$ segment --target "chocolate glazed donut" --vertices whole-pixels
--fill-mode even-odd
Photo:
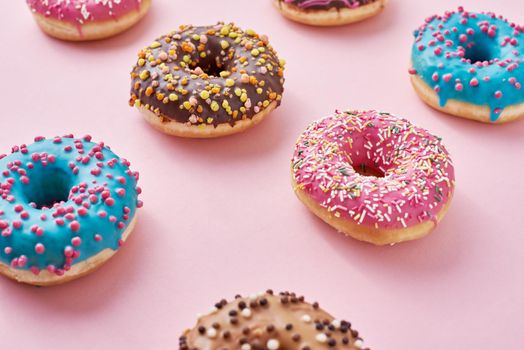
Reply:
[[[293,293],[286,292],[275,295],[272,290],[244,298],[238,295],[233,302],[222,300],[217,303],[210,314],[201,317],[194,328],[185,332],[179,339],[179,350],[220,350],[231,349],[250,350],[303,350],[340,349],[355,350],[363,348],[363,341],[356,330],[352,329],[351,323],[343,320],[337,320],[319,307],[318,303],[308,304],[304,298]]]
[[[150,45],[138,53],[138,60],[131,73],[132,83],[130,104],[152,113],[157,116],[156,122],[168,123],[177,122],[176,130],[161,128],[164,132],[187,137],[212,137],[242,131],[242,121],[250,121],[243,126],[251,126],[251,120],[269,113],[279,105],[282,98],[284,61],[279,60],[276,53],[268,41],[267,36],[258,34],[251,30],[244,31],[232,24],[219,23],[212,26],[182,26],[178,30],[159,38]]]

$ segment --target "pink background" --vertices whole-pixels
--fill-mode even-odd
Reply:
[[[442,115],[426,107],[413,93],[407,74],[413,30],[429,15],[463,4],[471,10],[494,10],[524,24],[520,0],[432,0],[393,0],[382,15],[359,25],[327,29],[311,28],[286,21],[272,8],[271,1],[156,0],[148,17],[127,33],[106,41],[84,44],[65,43],[47,37],[38,30],[23,1],[2,0],[0,19],[2,106],[0,149],[5,152],[14,144],[31,142],[34,135],[92,134],[96,140],[104,140],[141,172],[144,205],[135,234],[122,251],[96,274],[60,287],[40,289],[0,280],[0,348],[33,349],[176,349],[181,330],[194,324],[197,312],[205,312],[215,301],[268,288],[293,290],[317,301],[335,316],[351,320],[372,349],[523,349],[524,340],[524,218],[523,211],[524,121],[502,126],[483,125]],[[382,109],[405,117],[443,137],[456,163],[457,192],[449,214],[431,236],[416,242],[379,248],[342,237],[309,213],[295,197],[290,185],[289,163],[295,139],[308,123],[341,107]],[[283,104],[266,122],[244,134],[217,140],[189,140],[167,137],[151,129],[128,105],[129,72],[138,49],[182,23],[209,24],[221,19],[268,34],[274,47],[288,63]]]

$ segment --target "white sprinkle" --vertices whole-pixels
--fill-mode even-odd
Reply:
[[[363,341],[361,339],[357,339],[354,343],[354,346],[360,349],[362,349],[362,348],[364,345]]]
[[[301,320],[306,323],[310,323],[312,321],[311,316],[310,316],[306,314],[302,316]]]
[[[280,345],[278,340],[274,339],[269,339],[267,343],[267,348],[270,350],[278,350]]]
[[[247,343],[243,343],[245,344],[242,344],[241,349],[242,350],[251,350],[251,345]]]
[[[337,319],[334,320],[330,323],[337,329],[339,329],[341,325],[341,321]]]
[[[242,316],[244,316],[246,318],[250,318],[252,316],[252,312],[250,308],[244,308],[241,312]]]
[[[217,332],[215,328],[212,327],[207,329],[206,334],[209,338],[215,338],[217,336]]]
[[[328,337],[324,333],[320,333],[318,334],[317,334],[315,338],[318,342],[323,343],[325,343],[327,341]]]

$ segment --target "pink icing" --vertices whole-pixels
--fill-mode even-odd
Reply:
[[[323,207],[334,213],[335,216],[346,218],[360,224],[377,228],[405,228],[430,220],[436,223],[436,215],[452,195],[454,187],[454,168],[448,153],[439,138],[403,119],[384,113],[373,111],[352,111],[350,112],[339,112],[311,124],[297,142],[293,159],[293,175],[298,186]],[[385,177],[365,176],[361,175],[354,170],[353,166],[358,167],[362,165],[373,168],[383,173]]]
[[[139,10],[142,0],[26,0],[32,11],[48,17],[69,22],[80,25],[90,21],[98,21],[115,20],[133,11]]]
[[[361,6],[362,0],[328,0],[305,0],[301,2],[297,2],[297,0],[283,0],[287,3],[295,3],[298,7],[302,8],[319,7],[326,7],[334,4],[335,3],[348,8],[356,8]]]

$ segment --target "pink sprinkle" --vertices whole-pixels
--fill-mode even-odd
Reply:
[[[471,78],[470,85],[470,86],[475,87],[479,85],[479,82],[477,78],[473,78],[472,80]]]
[[[22,222],[17,220],[15,221],[13,221],[12,226],[13,224],[13,228],[18,229],[20,229],[22,226]]]
[[[463,85],[461,83],[457,83],[455,86],[455,90],[458,91],[462,91],[463,89]]]
[[[464,43],[467,42],[468,38],[467,35],[463,34],[462,33],[459,37],[460,42]]]
[[[98,242],[102,240],[102,236],[99,234],[95,234],[94,236],[94,240]]]
[[[4,253],[7,254],[11,254],[12,250],[12,247],[5,247],[4,249]]]
[[[64,255],[67,257],[72,257],[73,255],[73,251],[74,251],[72,247],[71,246],[67,246],[64,250]]]
[[[113,198],[110,197],[105,200],[105,204],[109,206],[113,206],[115,202]]]
[[[126,184],[126,182],[127,182],[125,177],[120,176],[116,178],[118,182],[122,184]],[[414,73],[411,74],[416,74],[416,69]],[[415,69],[410,69],[410,71],[413,70]]]
[[[78,221],[74,221],[72,222],[71,222],[69,226],[72,231],[74,232],[78,232],[80,228],[80,225]]]
[[[432,78],[432,80],[436,82],[437,81],[439,80],[439,76],[438,73],[434,72],[436,73],[433,73]]]
[[[41,243],[37,243],[35,246],[35,252],[38,254],[43,254],[45,251],[45,246]]]
[[[502,96],[503,95],[501,91],[496,91],[494,94],[495,98],[500,99]]]
[[[82,242],[80,237],[76,236],[77,237],[72,238],[71,243],[73,246],[78,247],[81,243]]]
[[[27,257],[25,255],[21,255],[18,259],[18,266],[20,267],[24,267],[26,265],[27,261]]]
[[[411,68],[408,70],[409,74],[413,75],[417,74],[417,73],[416,69],[412,68]]]
[[[448,73],[443,75],[443,79],[445,82],[449,82],[452,78],[452,74]]]

